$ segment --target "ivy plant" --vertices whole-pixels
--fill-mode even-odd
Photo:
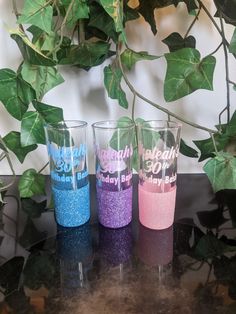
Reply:
[[[129,104],[123,87],[125,83],[133,95],[132,114],[129,118],[135,121],[135,100],[140,97],[146,104],[166,113],[169,119],[174,118],[193,127],[206,131],[206,139],[195,141],[190,146],[181,138],[180,152],[189,157],[207,161],[204,167],[215,191],[226,189],[236,189],[235,141],[236,137],[236,113],[231,113],[230,94],[230,88],[236,89],[236,83],[233,82],[228,64],[228,58],[229,54],[236,56],[236,30],[231,38],[227,39],[225,35],[225,23],[236,26],[236,0],[214,0],[215,11],[212,15],[208,10],[203,0],[141,0],[137,1],[119,0],[24,0],[21,8],[17,8],[17,0],[12,0],[10,4],[16,17],[16,26],[8,34],[17,44],[22,56],[22,60],[17,69],[0,69],[0,99],[1,103],[12,118],[20,121],[21,126],[19,130],[13,130],[0,138],[1,159],[7,158],[14,174],[14,167],[11,163],[9,153],[13,152],[20,162],[24,162],[25,156],[37,148],[39,144],[45,144],[45,139],[43,127],[44,122],[53,123],[63,120],[63,113],[61,109],[44,102],[43,98],[48,91],[63,83],[64,79],[59,71],[58,66],[68,65],[88,71],[93,67],[103,64],[104,60],[109,60],[108,65],[104,66],[104,85],[109,97],[117,100],[117,104],[124,108],[128,108]],[[163,95],[167,103],[185,97],[199,89],[213,91],[213,82],[217,60],[215,54],[220,48],[224,51],[227,92],[225,109],[219,114],[219,118],[214,129],[194,123],[183,116],[179,116],[151,100],[144,97],[141,91],[136,90],[129,79],[129,72],[134,68],[136,63],[145,60],[149,63],[158,58],[164,58],[167,65],[163,86]],[[126,23],[134,21],[142,17],[149,26],[153,36],[158,36],[158,26],[156,22],[155,13],[162,8],[171,6],[176,8],[180,5],[184,6],[186,16],[191,15],[192,21],[184,36],[176,32],[169,34],[162,42],[169,49],[169,53],[152,55],[145,51],[135,51],[129,47],[129,43],[126,34]],[[201,11],[209,20],[221,37],[221,44],[209,55],[201,55],[196,46],[196,39],[190,34],[195,25],[201,22],[197,19]],[[28,169],[21,176],[19,187],[21,197],[26,198],[38,194],[44,193],[44,180],[39,169]],[[0,186],[1,192],[6,187]]]

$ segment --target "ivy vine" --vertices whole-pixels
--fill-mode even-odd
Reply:
[[[38,144],[45,144],[45,139],[43,127],[44,122],[53,123],[64,120],[62,109],[43,102],[44,95],[53,88],[63,83],[64,79],[58,70],[58,66],[68,65],[77,67],[87,71],[91,68],[102,64],[106,59],[110,59],[110,64],[104,67],[104,85],[110,98],[117,99],[119,105],[125,108],[129,106],[125,92],[122,88],[122,80],[133,94],[132,113],[131,119],[135,120],[135,104],[137,98],[166,113],[168,118],[174,118],[193,127],[206,131],[208,137],[204,140],[194,141],[195,148],[187,145],[182,138],[180,152],[189,157],[207,160],[204,169],[210,180],[215,191],[236,188],[236,173],[235,150],[236,128],[236,112],[231,113],[230,89],[236,85],[231,76],[228,60],[229,53],[236,57],[236,30],[228,42],[225,33],[225,22],[236,27],[236,0],[214,0],[215,14],[211,15],[203,1],[197,0],[139,0],[133,6],[132,1],[124,0],[24,0],[22,9],[17,8],[17,0],[12,0],[12,6],[16,19],[16,28],[10,31],[10,36],[16,43],[22,55],[22,61],[16,71],[9,69],[0,69],[0,101],[12,118],[20,121],[21,126],[20,130],[13,130],[0,139],[0,146],[1,152],[0,161],[6,157],[14,175],[14,169],[9,156],[11,150],[22,164],[26,155],[38,148]],[[158,58],[164,58],[167,64],[167,68],[163,86],[163,92],[166,103],[182,98],[200,89],[213,90],[213,82],[215,66],[217,61],[215,54],[219,49],[223,49],[225,61],[226,83],[226,105],[220,114],[214,130],[195,123],[182,116],[177,115],[159,104],[147,98],[139,91],[135,87],[129,78],[129,72],[137,62],[144,60],[152,61]],[[129,46],[125,31],[127,22],[137,20],[142,16],[149,25],[154,36],[158,36],[158,29],[155,17],[155,11],[163,7],[185,5],[187,15],[192,15],[192,22],[187,29],[184,37],[176,31],[163,40],[163,45],[167,45],[169,52],[163,55],[151,55],[146,51],[134,51]],[[221,37],[221,42],[214,52],[206,56],[202,56],[196,48],[196,39],[191,35],[191,31],[199,21],[198,17],[201,12],[206,15]],[[19,187],[21,197],[30,197],[44,192],[44,181],[41,174],[41,170],[29,169],[22,174]],[[7,189],[9,185],[0,184],[0,192]],[[29,109],[29,104],[33,104],[33,109]]]

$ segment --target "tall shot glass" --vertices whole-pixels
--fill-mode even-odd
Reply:
[[[129,224],[132,218],[132,167],[133,145],[135,125],[131,122],[111,121],[102,121],[93,124],[94,142],[96,161],[96,185],[98,209],[98,217],[99,221],[103,226],[113,228],[119,228]]]
[[[90,217],[89,180],[88,182],[87,160],[86,137],[86,131],[87,123],[83,121],[71,120],[69,121],[65,121],[55,124],[49,124],[45,125],[45,129],[50,168],[51,184],[55,208],[55,214],[57,223],[65,227],[72,227],[79,226],[87,222]]]
[[[142,225],[146,226],[147,228],[159,230],[170,227],[173,223],[174,219],[176,196],[177,163],[177,159],[179,151],[180,133],[181,125],[175,122],[153,120],[144,122],[138,125],[138,140],[139,162],[140,167],[139,172],[139,185],[138,189],[139,199],[139,219]]]

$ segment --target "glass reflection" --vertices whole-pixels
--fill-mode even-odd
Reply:
[[[167,229],[161,230],[155,230],[149,229],[140,224],[139,227],[138,250],[138,255],[141,260],[147,265],[152,267],[157,266],[163,266],[168,265],[172,261],[173,255],[173,225]]]
[[[80,227],[72,228],[67,228],[59,227],[59,232],[57,238],[57,247],[58,253],[60,260],[60,273],[61,289],[63,296],[72,296],[78,293],[79,289],[88,287],[87,272],[92,266],[93,254],[91,228],[90,224],[86,224]]]
[[[100,254],[101,258],[108,266],[113,267],[126,263],[130,259],[131,255],[132,247],[132,232],[131,225],[118,229],[112,229],[106,228],[100,225],[99,228],[99,238]]]

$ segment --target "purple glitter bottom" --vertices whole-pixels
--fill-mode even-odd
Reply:
[[[99,221],[103,226],[111,228],[119,228],[125,226],[129,224],[132,218],[132,186],[127,189],[117,192],[104,190],[97,186],[97,190],[98,212],[98,217]]]

